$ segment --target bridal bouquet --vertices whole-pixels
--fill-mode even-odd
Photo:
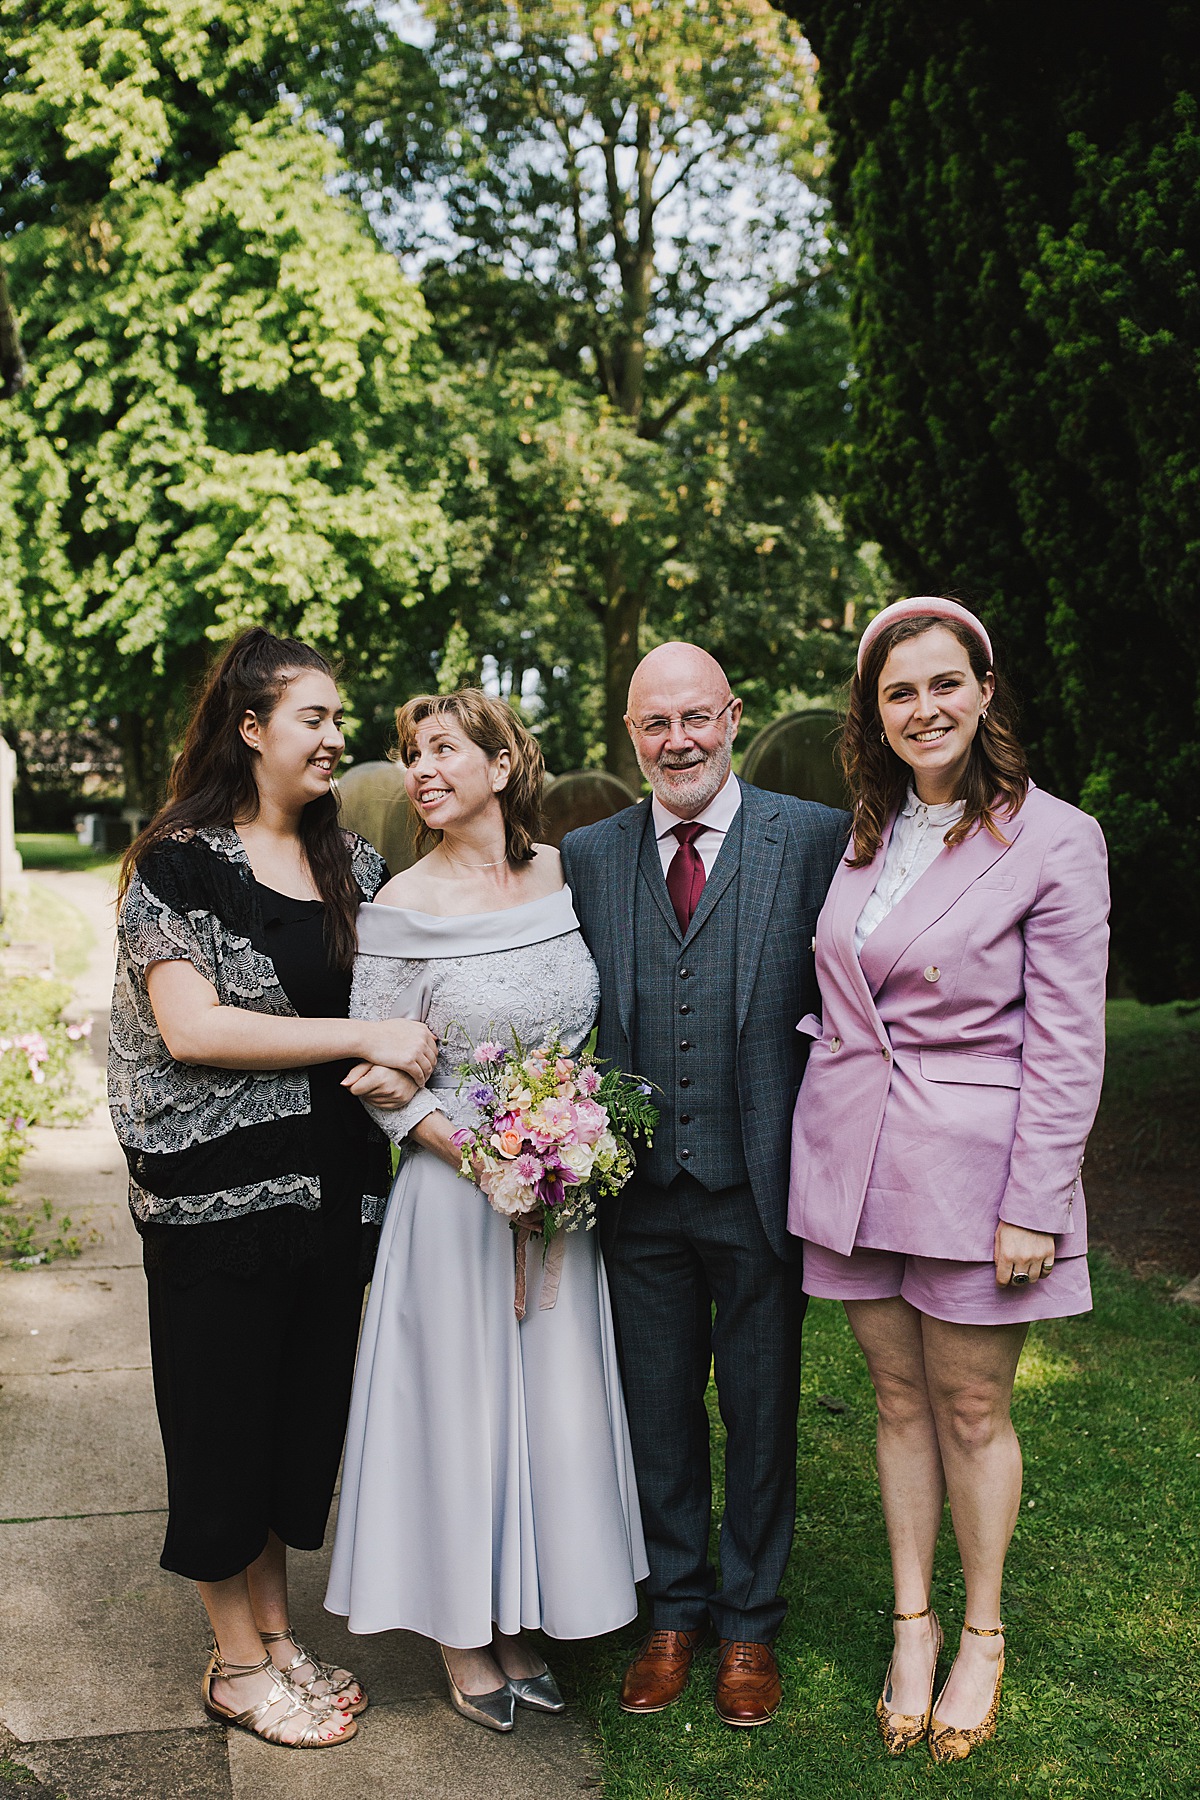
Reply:
[[[516,1038],[511,1053],[496,1041],[480,1042],[460,1069],[459,1088],[481,1117],[478,1126],[454,1132],[464,1177],[481,1182],[491,1207],[511,1221],[518,1233],[518,1316],[523,1316],[524,1245],[530,1235],[541,1233],[548,1255],[554,1239],[564,1231],[593,1228],[599,1199],[619,1192],[633,1173],[635,1140],[650,1142],[658,1117],[648,1082],[612,1069],[602,1073],[588,1053],[569,1057],[556,1029],[539,1048],[526,1050]],[[542,1306],[552,1305],[562,1258],[560,1248],[548,1299],[545,1279]]]

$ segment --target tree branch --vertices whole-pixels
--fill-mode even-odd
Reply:
[[[0,399],[13,398],[24,386],[27,379],[27,367],[24,359],[17,319],[11,304],[5,268],[0,260]]]
[[[727,345],[741,333],[755,325],[777,308],[809,291],[818,277],[814,276],[792,284],[770,296],[761,306],[717,335],[703,352],[684,363],[684,373],[693,376],[703,374],[715,366]],[[638,436],[651,441],[656,440],[669,423],[684,409],[694,394],[694,384],[689,384],[653,418],[643,419],[639,426]]]

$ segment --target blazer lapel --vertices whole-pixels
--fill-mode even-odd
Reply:
[[[1023,822],[1019,816],[998,822],[1008,842],[1002,842],[982,828],[977,828],[964,843],[942,851],[864,943],[860,959],[863,974],[874,996],[908,946],[952,907],[972,883],[986,873],[1005,854],[1021,830]],[[872,890],[873,881],[863,894],[863,903]],[[871,867],[877,871],[882,865],[878,857]]]
[[[620,834],[616,842],[612,873],[613,952],[616,977],[618,1019],[626,1035],[631,1037],[634,1002],[635,974],[634,920],[640,855],[650,813],[650,802],[644,801],[615,815],[614,821]],[[668,899],[667,904],[672,926],[678,933],[678,925]]]
[[[743,783],[740,813],[741,834],[737,920],[736,1024],[739,1035],[745,1024],[781,870],[787,830],[776,797]],[[726,886],[735,866],[731,858]],[[712,873],[716,878],[721,858]],[[707,898],[707,886],[700,906]]]
[[[876,1017],[872,989],[865,976],[854,946],[854,938],[857,921],[881,874],[890,828],[871,863],[857,869],[849,867],[843,860],[835,874],[831,888],[830,923],[833,946],[846,974],[872,1018]]]

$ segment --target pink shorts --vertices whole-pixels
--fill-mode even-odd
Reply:
[[[1086,1254],[1056,1260],[1048,1277],[1014,1287],[998,1287],[993,1263],[944,1260],[870,1248],[856,1248],[847,1256],[804,1240],[803,1284],[806,1295],[844,1301],[903,1298],[919,1312],[947,1322],[980,1325],[992,1325],[1071,1316],[1091,1311],[1092,1301]]]

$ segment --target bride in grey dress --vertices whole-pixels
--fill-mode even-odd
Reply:
[[[405,1148],[385,1219],[357,1363],[327,1607],[359,1633],[406,1627],[440,1643],[457,1710],[494,1730],[511,1728],[514,1700],[558,1711],[562,1703],[552,1678],[520,1633],[529,1627],[572,1640],[615,1630],[637,1614],[635,1582],[647,1572],[606,1282],[593,1233],[566,1233],[558,1296],[542,1307],[542,1256],[530,1245],[525,1317],[514,1311],[514,1236],[508,1224],[460,1173],[450,1133],[476,1115],[456,1092],[458,1066],[483,1037],[534,1045],[555,1025],[572,1051],[588,1038],[598,1005],[598,983],[554,849],[530,841],[541,783],[540,752],[508,707],[474,690],[410,702],[397,716],[410,796],[425,827],[441,835],[434,850],[362,908],[351,1011],[359,1017],[425,1016],[440,1042],[436,1073],[404,1110],[377,1114],[381,1124]]]

